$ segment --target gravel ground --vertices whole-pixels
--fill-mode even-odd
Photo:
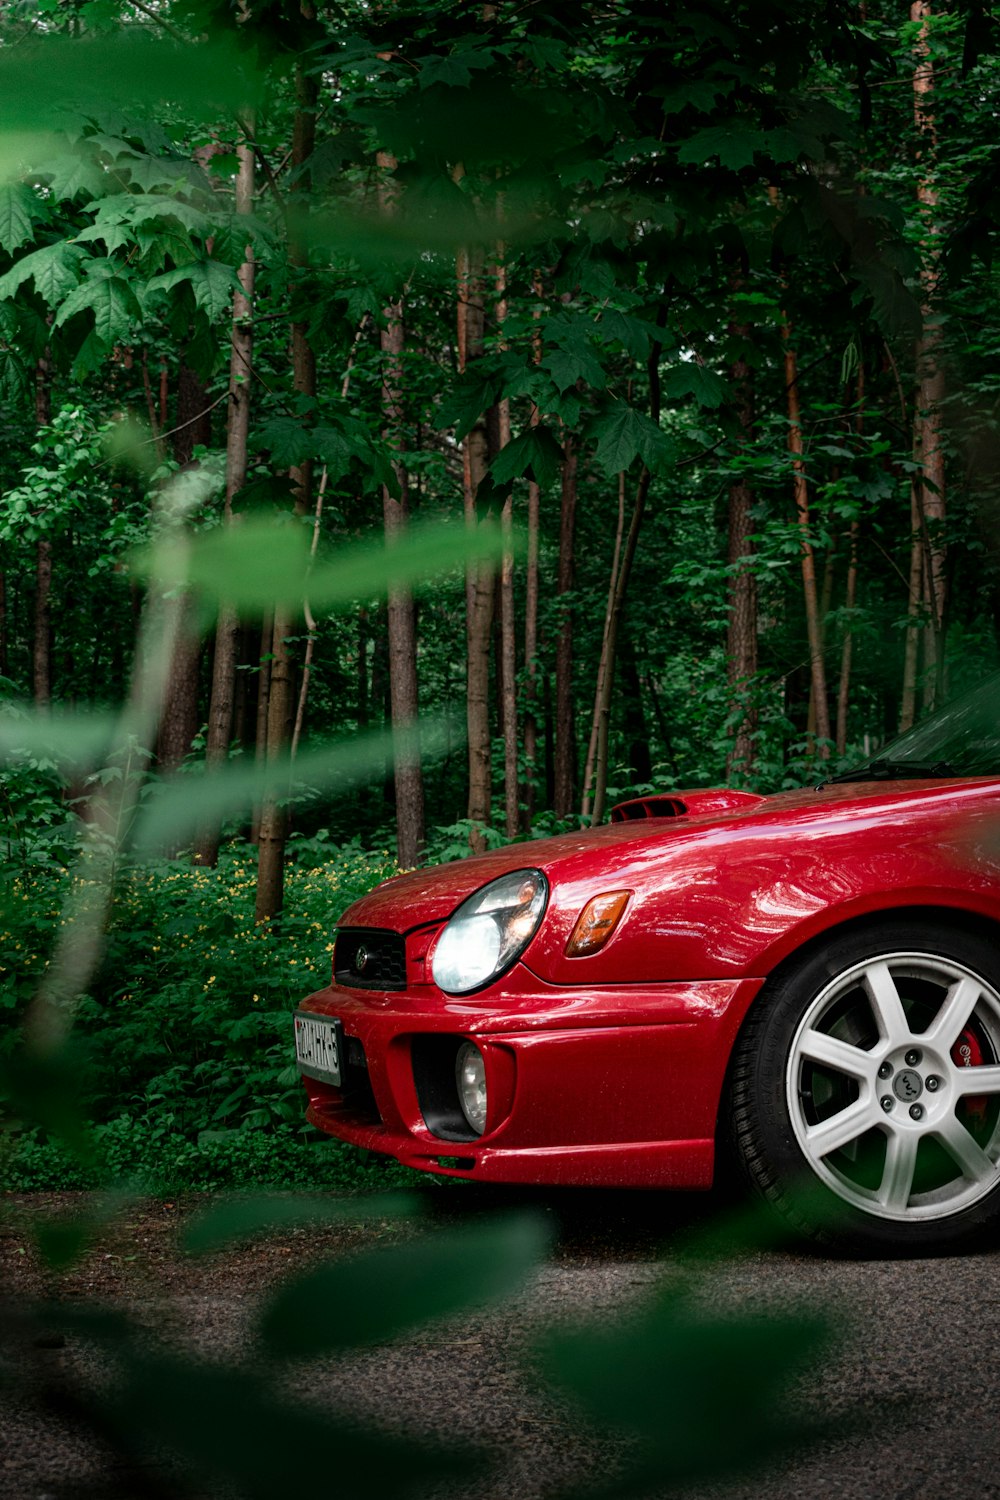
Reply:
[[[1000,1394],[1000,1345],[996,1337],[1000,1259],[993,1253],[937,1260],[884,1262],[839,1261],[786,1244],[766,1244],[731,1230],[697,1276],[696,1295],[707,1311],[826,1312],[842,1331],[839,1344],[800,1382],[799,1411],[828,1423],[828,1436],[783,1468],[718,1491],[739,1500],[834,1500],[929,1500],[1000,1495],[1000,1441],[993,1409]],[[709,1231],[710,1199],[621,1193],[520,1193],[424,1188],[422,1225],[461,1223],[498,1206],[531,1206],[553,1226],[553,1249],[527,1289],[496,1310],[429,1326],[409,1338],[340,1360],[291,1366],[284,1387],[298,1404],[375,1421],[388,1431],[414,1430],[447,1441],[469,1439],[495,1456],[490,1478],[463,1492],[478,1500],[538,1500],[613,1471],[624,1455],[621,1445],[582,1435],[573,1411],[525,1369],[525,1350],[542,1327],[602,1318],[612,1328],[651,1297],[662,1276],[676,1272],[688,1244]],[[389,1219],[280,1230],[251,1244],[196,1259],[178,1249],[178,1230],[204,1199],[128,1203],[73,1269],[57,1277],[40,1265],[33,1245],[38,1222],[87,1208],[82,1194],[8,1197],[0,1227],[0,1286],[14,1323],[34,1299],[55,1295],[73,1308],[99,1302],[126,1311],[160,1345],[213,1360],[252,1361],[253,1308],[285,1278],[309,1264],[379,1241],[392,1243],[420,1231],[412,1223]],[[10,1380],[0,1407],[0,1496],[14,1500],[70,1500],[70,1496],[190,1495],[166,1457],[155,1457],[136,1473],[53,1404],[53,1392],[102,1378],[100,1360],[83,1340],[48,1338],[35,1325],[3,1352]]]

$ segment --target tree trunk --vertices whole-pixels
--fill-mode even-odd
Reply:
[[[617,640],[652,476],[647,466],[643,464],[637,485],[632,515],[619,570],[614,585],[614,595],[605,637],[604,662],[597,702],[597,740],[595,756],[595,779],[594,802],[591,823],[596,826],[603,820],[605,810],[609,759],[610,709],[616,662]],[[659,424],[661,405],[659,366],[661,343],[654,340],[646,363],[650,394],[650,417],[654,423]],[[657,320],[660,327],[665,317],[665,307],[661,307]]]
[[[602,640],[590,734],[585,764],[581,810],[581,818],[585,823],[590,817],[590,797],[597,749],[604,678],[607,667],[607,651],[610,626],[614,605],[624,528],[625,502],[625,475],[623,471],[618,477],[618,512],[610,575],[609,589],[602,635]]]
[[[516,633],[514,587],[513,522],[513,487],[504,496],[501,511],[501,530],[503,539],[499,584],[501,694],[504,753],[505,829],[508,840],[516,838],[520,830],[517,703],[516,680]],[[496,269],[497,323],[501,331],[507,309],[504,246],[498,243]],[[509,400],[503,399],[497,404],[497,453],[510,442],[511,430]]]
[[[853,652],[853,625],[852,618],[856,603],[858,563],[859,523],[856,517],[850,524],[848,540],[848,566],[845,593],[845,611],[838,690],[835,741],[837,755],[842,756],[846,753],[850,682]],[[855,397],[855,409],[854,426],[859,437],[864,431],[865,365],[863,359],[859,359]]]
[[[528,481],[525,586],[524,657],[525,667],[522,722],[523,728],[524,782],[521,793],[521,827],[523,833],[530,834],[534,815],[537,773],[538,627],[539,580],[539,534],[541,497],[539,484],[533,479]],[[541,336],[537,326],[542,312],[539,305],[533,308],[535,327],[532,338],[534,362],[539,363],[542,356]],[[541,278],[537,272],[533,279],[533,290],[538,298],[542,292]],[[530,418],[531,425],[536,427],[541,417],[533,402]]]
[[[598,705],[598,724],[594,800],[591,822],[594,827],[603,821],[606,801],[609,747],[610,707],[614,678],[617,642],[627,590],[651,480],[650,470],[643,464],[637,487],[630,526],[615,587],[614,601],[608,626],[604,669]]]
[[[257,922],[279,918],[283,904],[285,846],[289,827],[286,802],[273,792],[261,809],[258,837],[258,865],[255,910]],[[295,703],[294,673],[288,641],[295,627],[295,614],[283,608],[275,609],[267,729],[267,761],[275,763],[289,743],[293,727]],[[291,164],[299,198],[299,213],[304,212],[310,189],[308,162],[314,151],[318,81],[299,63],[296,67],[295,81],[297,105],[294,122]],[[290,325],[293,389],[311,405],[316,393],[316,363],[305,318],[295,318]],[[290,470],[295,515],[304,517],[311,510],[312,464],[308,460]],[[308,244],[294,227],[289,230],[289,262],[293,270],[304,270],[309,264]],[[301,0],[300,13],[309,20],[316,18],[312,0]]]
[[[792,456],[794,497],[797,523],[800,535],[801,568],[810,659],[811,694],[815,705],[815,736],[812,743],[813,752],[823,760],[829,757],[830,726],[820,613],[816,582],[815,559],[810,532],[810,507],[802,438],[800,402],[798,384],[797,355],[791,341],[791,327],[786,315],[782,328],[788,421],[788,448]]]
[[[175,771],[188,753],[200,726],[198,715],[198,697],[201,644],[191,618],[192,610],[188,602],[182,609],[173,658],[165,690],[164,706],[157,738],[157,760],[159,770],[164,773]]]
[[[560,818],[570,817],[574,807],[576,776],[576,742],[572,676],[573,660],[573,622],[571,605],[564,603],[560,606],[555,668],[555,815]],[[566,433],[564,440],[565,457],[562,468],[559,553],[556,598],[562,600],[572,591],[574,583],[574,554],[577,492],[577,454],[573,435]]]
[[[244,486],[247,473],[253,343],[254,251],[248,242],[238,274],[240,289],[233,292],[226,439],[226,478],[223,525],[233,525],[232,499]],[[227,757],[232,730],[236,664],[238,659],[239,621],[233,608],[221,605],[216,626],[211,692],[206,741],[206,762],[209,767],[221,764]],[[247,140],[237,145],[238,171],[235,196],[236,214],[249,215],[253,210],[255,167],[253,147]],[[214,826],[205,829],[198,841],[197,854],[200,864],[213,866],[217,861],[221,829]]]
[[[756,577],[753,568],[753,516],[754,494],[746,476],[742,474],[729,489],[728,523],[727,642],[727,667],[730,713],[736,720],[731,744],[727,756],[727,778],[741,781],[752,772],[755,758],[754,736],[757,726],[757,712],[752,693],[758,665],[757,598]],[[735,407],[739,428],[737,454],[745,455],[753,443],[755,418],[753,371],[742,353],[732,364],[731,375],[736,396]],[[750,325],[732,322],[729,333],[747,341],[751,335]],[[743,283],[737,278],[734,288]]]
[[[51,628],[52,543],[45,535],[39,537],[36,550],[36,581],[33,644],[33,695],[36,707],[45,708],[50,704],[52,691]],[[38,429],[51,422],[51,364],[48,348],[37,361],[35,373],[35,418]]]
[[[487,844],[481,829],[489,824],[491,812],[491,742],[489,708],[489,655],[494,609],[494,567],[486,562],[470,565],[466,572],[467,720],[469,779],[467,815],[471,823],[470,846],[474,853],[482,853]],[[483,354],[484,318],[484,297],[480,252],[461,250],[458,259],[458,301],[457,334],[459,374]],[[463,441],[463,495],[466,524],[472,528],[489,522],[477,515],[476,496],[488,468],[489,456],[485,417],[477,420]]]
[[[915,349],[916,389],[914,424],[914,453],[919,464],[916,497],[925,557],[923,591],[928,613],[925,707],[931,710],[943,690],[946,589],[946,544],[944,531],[946,506],[945,452],[942,414],[946,388],[941,357],[942,332],[937,315],[942,230],[937,222],[938,194],[936,180],[937,135],[933,101],[935,83],[929,36],[932,10],[928,0],[913,0],[909,19],[920,28],[915,48],[915,67],[913,76],[914,122],[921,141],[917,154],[920,174],[917,186],[918,212],[922,228],[920,285],[922,326]]]
[[[423,849],[425,833],[424,796],[420,754],[416,738],[419,719],[419,694],[417,668],[416,612],[412,592],[395,587],[389,591],[387,614],[391,719],[393,731],[409,737],[406,749],[398,748],[394,758],[394,773],[398,862],[404,869],[418,865]],[[391,548],[404,538],[409,525],[409,479],[404,456],[406,445],[403,356],[405,339],[402,293],[384,308],[385,324],[380,330],[382,361],[381,401],[383,438],[393,453],[392,466],[399,494],[395,496],[387,485],[382,486],[383,519],[386,548]],[[378,155],[380,205],[384,214],[392,213],[394,194],[388,176],[396,167],[395,158],[382,151]]]

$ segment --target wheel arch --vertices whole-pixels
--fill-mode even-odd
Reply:
[[[894,905],[845,917],[808,934],[801,942],[782,954],[770,968],[766,968],[764,981],[747,1005],[731,1034],[717,1121],[717,1138],[726,1114],[725,1102],[729,1094],[733,1061],[742,1034],[785,978],[831,940],[875,931],[887,923],[912,923],[918,931],[931,923],[949,926],[958,934],[964,933],[997,943],[1000,951],[1000,919],[970,908],[926,901],[907,905]]]

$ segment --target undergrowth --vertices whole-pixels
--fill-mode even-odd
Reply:
[[[305,1096],[293,1059],[291,1013],[304,996],[329,982],[335,922],[350,903],[396,871],[390,855],[302,840],[287,871],[285,909],[280,923],[255,923],[253,852],[235,845],[223,852],[217,869],[200,869],[169,860],[124,870],[119,877],[101,965],[78,1009],[73,1043],[98,1141],[99,1172],[150,1190],[207,1187],[360,1187],[413,1179],[411,1175],[363,1152],[349,1150],[304,1127]],[[12,1055],[21,1035],[21,1019],[45,969],[71,877],[56,865],[9,878],[0,910],[0,1055]],[[0,1187],[11,1191],[93,1186],[80,1167],[35,1133],[8,1134],[0,1151]]]

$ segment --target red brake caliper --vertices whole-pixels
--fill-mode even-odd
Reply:
[[[975,1067],[983,1064],[984,1058],[981,1044],[972,1030],[968,1027],[961,1035],[952,1050],[951,1055],[953,1062],[959,1067]],[[972,1123],[981,1125],[985,1123],[988,1101],[987,1096],[965,1096],[964,1101],[964,1108],[967,1119]]]

